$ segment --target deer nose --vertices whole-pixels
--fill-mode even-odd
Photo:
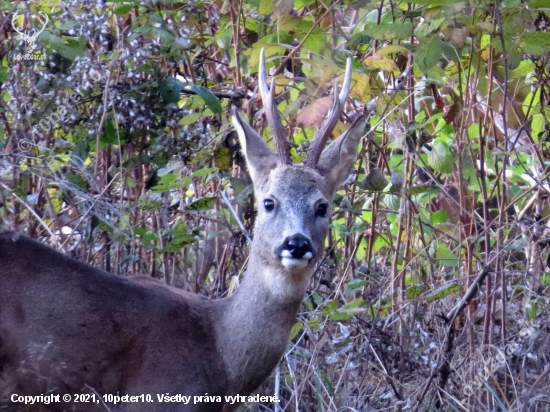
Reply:
[[[299,259],[310,259],[314,256],[312,247],[311,243],[309,239],[302,235],[293,235],[293,236],[286,238],[282,249],[289,252],[292,258]]]

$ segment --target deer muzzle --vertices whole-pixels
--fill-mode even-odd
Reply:
[[[287,237],[280,246],[276,249],[276,253],[279,257],[283,266],[288,269],[303,269],[309,265],[315,256],[315,254],[310,239],[301,234],[297,234],[292,236]]]

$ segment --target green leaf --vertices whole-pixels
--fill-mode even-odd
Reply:
[[[122,5],[118,7],[114,10],[114,12],[115,14],[120,15],[126,14],[133,10],[134,6],[132,5]]]
[[[204,168],[196,170],[191,176],[194,177],[198,177],[205,176],[209,174],[218,170],[217,166],[213,168]]]
[[[550,32],[544,32],[539,31],[535,32],[531,32],[524,34],[522,38],[523,48],[524,52],[528,54],[537,55],[542,55],[550,52]]]
[[[437,256],[440,260],[441,266],[452,267],[460,267],[460,257],[455,254],[451,252],[447,246],[443,242],[438,244]]]
[[[210,168],[200,169],[190,175],[177,180],[178,176],[175,172],[179,173],[179,168],[178,170],[179,163],[175,162],[175,163],[170,162],[165,168],[159,170],[159,175],[161,178],[159,182],[155,186],[151,188],[152,191],[157,192],[163,192],[179,188],[186,187],[191,184],[193,177],[198,177],[206,175],[214,171],[218,170],[218,168]],[[173,168],[171,173],[168,169]]]
[[[379,40],[390,40],[395,38],[400,39],[407,39],[413,35],[413,27],[411,23],[401,23],[397,24],[386,24],[376,25],[369,28],[364,32],[369,35],[373,38]]]
[[[258,11],[260,15],[265,16],[271,14],[273,11],[273,0],[260,0],[259,8]]]
[[[348,308],[344,307],[330,314],[329,317],[332,320],[339,321],[346,320],[350,319],[357,314],[362,313],[366,311],[366,307],[352,307]]]
[[[219,98],[213,94],[210,90],[201,86],[195,85],[191,85],[191,89],[199,95],[203,99],[205,103],[214,113],[219,114],[223,111]]]
[[[316,27],[309,36],[304,43],[304,47],[309,50],[315,53],[320,53],[322,49],[326,47],[327,38],[326,35],[320,28]]]
[[[536,66],[535,65],[532,61],[528,60],[523,60],[525,61],[521,61],[519,65],[516,69],[508,71],[508,78],[511,79],[523,78],[525,77],[534,70]]]
[[[431,292],[427,297],[427,302],[431,302],[442,299],[443,298],[459,291],[462,289],[461,286],[457,285],[443,285],[445,286],[439,288],[434,291]]]
[[[440,211],[435,212],[431,215],[432,217],[432,222],[434,225],[442,223],[445,223],[449,221],[449,217],[447,213],[443,210],[438,210]]]
[[[0,82],[4,82],[8,80],[10,71],[11,70],[7,67],[0,67]]]
[[[188,233],[186,227],[182,224],[177,227],[174,233],[173,238],[169,243],[165,245],[164,251],[170,253],[175,253],[180,251],[186,246],[194,243],[198,240],[196,236]]]
[[[69,20],[62,23],[57,27],[57,29],[62,30],[70,30],[72,29],[78,25],[78,22],[77,22],[73,20]]]
[[[149,191],[142,195],[141,195],[138,201],[138,208],[148,211],[155,211],[163,206],[163,201],[161,193],[157,193]]]
[[[452,162],[452,156],[447,146],[444,143],[440,142],[435,144],[431,151],[428,155],[428,164],[432,167],[438,172],[443,173],[451,173],[452,171],[451,160]]]
[[[229,149],[222,145],[218,145],[214,151],[214,157],[216,166],[221,170],[225,171],[229,171],[231,167],[231,154]]]
[[[419,51],[417,52],[415,61],[421,71],[425,73],[436,65],[439,61],[442,56],[442,42],[435,35],[434,37],[430,37],[427,41],[422,43],[419,47]]]
[[[406,291],[406,296],[410,299],[415,299],[422,295],[423,292],[424,294],[424,287],[422,286],[417,286],[413,285],[413,286],[408,287]]]
[[[361,288],[367,285],[367,281],[366,280],[358,279],[353,279],[347,283],[347,287],[350,288],[354,289],[357,288]]]
[[[228,28],[227,29],[220,31],[219,30],[216,34],[216,41],[219,48],[226,49],[230,48],[233,34],[232,29]]]
[[[176,175],[172,173],[168,173],[170,174],[163,175],[160,180],[156,185],[151,188],[152,191],[157,192],[165,192],[170,190],[179,188],[186,187],[192,182],[191,176],[186,176],[180,180],[176,181]]]
[[[407,190],[408,195],[417,195],[428,192],[436,190],[438,190],[438,187],[434,185],[428,184],[424,184],[422,185],[414,186]]]
[[[185,212],[195,212],[212,209],[214,206],[217,199],[218,198],[214,196],[212,197],[205,197],[201,198],[190,204],[186,207]]]
[[[304,326],[305,325],[301,322],[297,322],[299,323],[294,324],[291,331],[290,336],[290,340],[294,339],[303,328]]]
[[[344,310],[334,312],[328,316],[331,320],[340,321],[351,319],[354,316],[359,313],[365,312],[367,308],[354,308],[350,309]]]
[[[400,197],[399,195],[391,194],[385,194],[383,198],[383,202],[388,208],[396,211],[399,209],[400,203]]]
[[[531,9],[542,8],[550,8],[550,0],[531,0],[529,4],[529,8]]]
[[[322,314],[324,315],[328,315],[335,311],[338,307],[338,301],[333,300],[328,302],[325,305],[322,309]]]
[[[101,147],[102,148],[109,146],[118,144],[118,135],[117,130],[114,123],[112,119],[108,119],[104,125],[102,134],[100,139]]]
[[[415,36],[418,37],[424,37],[439,29],[441,25],[445,22],[446,19],[444,17],[439,19],[434,19],[428,22],[424,22],[421,26],[417,27],[414,31]]]
[[[158,176],[161,177],[175,171],[179,172],[184,165],[184,163],[180,160],[170,160],[164,167],[159,169],[157,173]],[[171,175],[175,178],[174,174]]]
[[[64,57],[72,61],[73,61],[84,52],[86,47],[87,41],[85,37],[60,37],[53,34],[48,31],[43,31],[39,36],[48,46],[49,48],[54,50],[60,53]]]
[[[178,124],[181,125],[188,125],[193,124],[201,118],[201,113],[195,112],[196,113],[191,113],[185,116],[180,120]]]
[[[88,183],[81,174],[77,174],[69,170],[66,174],[65,178],[68,183],[72,184],[86,192],[89,190],[89,185]]]
[[[174,35],[168,30],[164,28],[154,28],[153,31],[154,35],[160,38],[163,43],[172,43],[174,39]]]
[[[180,94],[183,89],[183,85],[176,79],[172,77],[166,77],[161,83],[159,91],[161,96],[165,103],[177,103],[180,99]]]

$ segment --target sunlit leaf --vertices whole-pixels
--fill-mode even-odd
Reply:
[[[389,55],[390,54],[406,54],[411,52],[406,48],[402,46],[398,45],[387,45],[375,53],[376,55],[385,56]]]
[[[195,112],[196,113],[191,113],[183,117],[178,123],[180,125],[189,125],[194,123],[199,119],[202,117],[201,113]]]
[[[418,286],[412,285],[414,286],[409,286],[406,290],[406,294],[407,298],[411,299],[415,299],[422,295],[424,292],[424,287],[420,286]]]
[[[126,14],[133,10],[134,6],[132,5],[122,5],[118,7],[114,10],[114,12],[115,14],[120,15]]]
[[[366,65],[374,69],[382,69],[383,71],[392,72],[398,68],[394,61],[385,57],[378,55],[372,55],[374,56],[367,57],[364,62]]]

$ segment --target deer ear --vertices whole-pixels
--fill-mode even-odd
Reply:
[[[277,161],[275,153],[269,147],[259,134],[246,122],[240,116],[236,108],[233,109],[232,122],[237,132],[242,151],[246,159],[250,175],[255,185],[261,184],[269,175],[270,171],[277,166]]]
[[[329,145],[322,153],[319,160],[317,168],[319,172],[325,179],[332,193],[334,193],[338,188],[347,178],[356,160],[358,145],[363,133],[366,124],[366,120],[365,116],[361,115],[353,123],[347,131]]]

